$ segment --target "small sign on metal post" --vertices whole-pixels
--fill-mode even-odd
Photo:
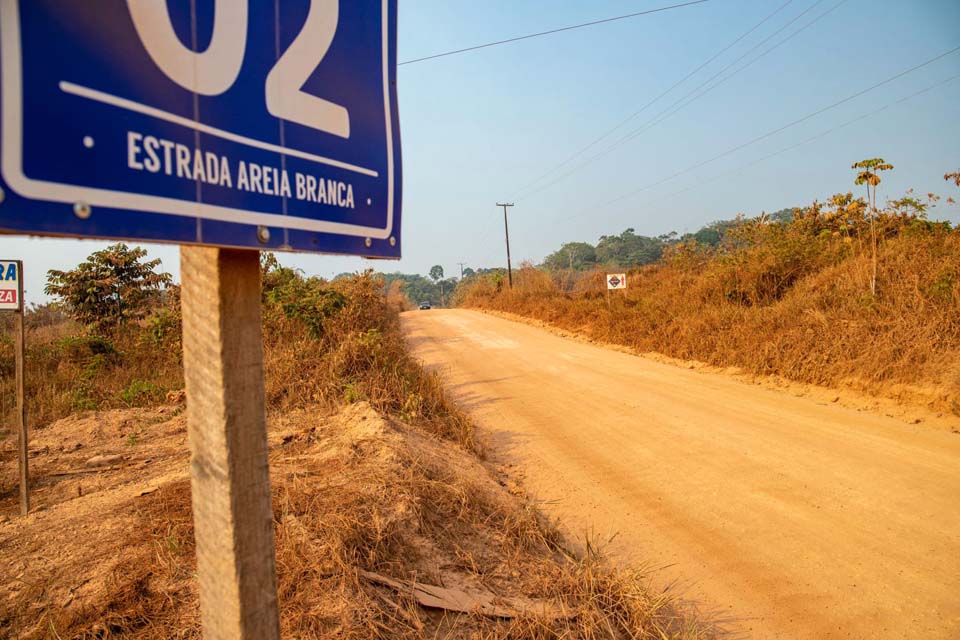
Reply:
[[[606,274],[607,290],[626,289],[626,274],[624,273]]]
[[[28,447],[26,417],[25,392],[25,332],[23,318],[24,312],[23,289],[23,263],[17,260],[0,260],[0,311],[15,312],[15,371],[16,383],[20,497],[21,514],[26,515],[30,509],[29,490]]]

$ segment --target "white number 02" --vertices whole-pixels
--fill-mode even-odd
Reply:
[[[249,0],[215,0],[215,20],[210,46],[200,54],[184,46],[175,33],[166,1],[153,0],[126,0],[137,33],[153,61],[172,80],[186,89],[210,96],[222,94],[234,84],[242,66],[245,52],[249,12]],[[302,86],[317,67],[329,49],[336,31],[339,18],[339,0],[311,0],[307,18],[300,32],[269,73],[265,81],[265,94],[267,109],[274,116],[345,138],[350,136],[349,112],[342,106],[303,92]]]

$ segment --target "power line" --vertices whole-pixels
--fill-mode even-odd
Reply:
[[[566,165],[603,140],[667,95],[684,82],[689,79],[776,15],[794,1],[787,0],[781,6],[743,33],[733,41],[710,57],[675,83],[610,129],[564,160],[536,178],[517,189],[515,198],[528,188],[535,185],[545,178]]]
[[[399,62],[398,66],[410,64],[453,55],[528,39],[591,26],[676,9],[704,3],[710,0],[692,0],[687,2],[603,19],[567,26],[546,31],[519,36],[497,41],[422,57],[405,61]]]
[[[744,70],[766,55],[787,42],[838,8],[849,0],[841,0],[835,5],[754,58],[738,69],[702,91],[703,88],[781,32],[824,1],[816,0],[813,4],[782,26],[769,36],[749,49],[737,59],[723,67],[722,69],[661,111],[649,121],[624,136],[555,179],[526,194],[525,199],[550,187],[654,127]]]
[[[710,57],[666,90],[615,126],[559,164],[518,190],[517,194],[558,170],[604,139],[661,99],[770,20],[794,1],[786,0],[783,4]],[[713,80],[755,50],[760,47],[820,4],[824,0],[817,0],[813,4],[761,41],[749,49],[741,56],[673,103],[653,118],[656,119]],[[760,58],[787,41],[835,9],[846,0],[840,0],[840,3],[763,53]],[[564,178],[610,150],[606,150],[593,157],[557,179],[523,196],[528,197]],[[477,244],[482,245],[494,235],[488,232]],[[734,75],[733,73],[713,86],[708,91],[714,88]],[[754,60],[735,72],[738,73],[754,62]]]
[[[518,190],[518,193],[531,186],[558,170],[626,124],[672,91],[770,20],[794,1],[786,0],[783,4],[736,38],[729,44],[718,51],[666,90],[615,126],[559,164]],[[753,51],[767,42],[797,20],[821,3],[824,0],[816,0],[816,2],[763,40],[749,49],[732,63],[725,66],[717,73],[672,104],[654,118],[655,119],[714,79]],[[593,160],[596,156],[590,158],[587,162],[579,165],[559,178],[529,193],[523,197],[528,197],[572,173]],[[492,233],[487,233],[478,245],[483,243],[491,237]],[[780,44],[796,35],[795,33],[783,40]],[[846,1],[841,0],[841,4]]]
[[[753,47],[745,54],[722,69],[685,96],[669,107],[665,112],[661,112],[662,117],[652,122],[649,128],[660,123],[751,66],[764,57],[813,25],[846,3],[849,0],[841,0],[829,9],[790,34],[786,37],[750,60],[745,64],[719,80],[711,86],[706,86],[742,60],[750,53],[764,44],[820,4],[824,0],[817,0],[813,5],[790,21],[770,36]],[[634,132],[624,139],[624,143],[632,140],[648,129],[642,129]],[[682,101],[692,95],[686,102]]]
[[[910,68],[900,72],[888,78],[806,115],[727,150],[713,157],[690,166],[667,177],[618,197],[604,204],[604,206],[615,203],[632,196],[640,192],[664,183],[677,177],[713,162],[770,137],[848,102],[865,94],[935,62],[960,50],[960,45]]]
[[[717,175],[711,178],[699,181],[685,188],[650,201],[646,205],[653,204],[672,198],[728,176],[741,172],[765,161],[816,141],[863,120],[876,115],[891,108],[920,96],[949,83],[960,79],[960,74],[957,74],[885,105],[881,107],[846,121],[799,142],[783,148],[777,151],[761,157],[753,161]]]
[[[646,202],[643,206],[648,206],[670,199],[726,177],[743,171],[778,156],[821,139],[840,130],[892,108],[955,81],[960,80],[960,74],[952,76],[898,99],[888,103],[883,106],[850,119],[803,140],[756,159],[750,162],[707,179],[698,181],[685,188]],[[556,220],[554,224],[565,222],[595,211],[595,209],[590,209]],[[959,47],[923,64],[934,61],[960,49]],[[619,198],[600,206],[606,206],[623,198]]]

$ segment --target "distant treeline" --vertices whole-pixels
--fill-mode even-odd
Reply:
[[[491,269],[481,268],[476,270],[468,267],[463,269],[463,278],[455,277],[444,277],[443,267],[435,266],[431,269],[430,277],[418,274],[407,274],[398,272],[377,274],[383,279],[386,291],[395,290],[400,286],[400,291],[413,305],[428,302],[433,306],[449,306],[453,295],[459,285],[475,276],[480,275],[503,273],[505,278],[505,269]],[[351,277],[355,274],[345,273],[336,277]]]
[[[635,234],[634,228],[628,228],[619,235],[601,236],[596,246],[586,242],[566,242],[556,251],[548,255],[540,266],[554,272],[563,270],[588,271],[600,266],[626,269],[655,263],[660,260],[666,247],[680,243],[695,241],[699,244],[715,247],[720,244],[726,232],[740,224],[737,219],[714,221],[696,232],[680,235],[675,232],[654,237]],[[763,214],[770,222],[791,222],[794,215],[794,209],[786,208],[771,214]]]
[[[740,224],[740,219],[714,221],[694,233],[680,234],[673,232],[654,237],[637,235],[632,227],[617,235],[601,236],[596,245],[585,242],[566,242],[556,251],[547,256],[539,266],[550,271],[589,271],[599,267],[626,269],[656,263],[662,256],[666,247],[690,241],[714,247],[720,244],[726,232]],[[488,275],[504,280],[507,276],[505,268],[464,268],[462,277],[445,277],[442,267],[436,265],[431,268],[429,276],[396,272],[378,274],[383,278],[386,291],[399,289],[412,305],[428,302],[433,306],[450,306],[458,287],[475,276]],[[771,214],[763,214],[770,222],[789,222],[793,220],[794,209],[786,208]],[[355,277],[354,273],[341,273],[336,278]]]

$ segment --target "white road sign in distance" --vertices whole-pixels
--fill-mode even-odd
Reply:
[[[615,274],[607,274],[606,278],[607,284],[607,288],[611,290],[616,289],[626,289],[626,277],[625,273],[619,273]]]
[[[17,311],[21,309],[22,301],[22,264],[18,261],[4,260],[0,260],[0,311]]]
[[[400,258],[401,168],[396,89],[396,0],[0,0],[0,100],[2,162],[0,166],[0,230],[17,233],[95,237],[347,254],[389,258]]]

